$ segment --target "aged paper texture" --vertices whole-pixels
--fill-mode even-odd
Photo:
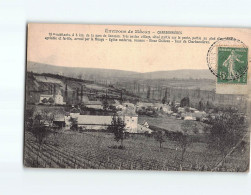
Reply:
[[[24,167],[104,169],[141,170],[201,171],[245,172],[249,170],[250,136],[250,66],[251,29],[231,28],[209,28],[187,27],[102,25],[60,24],[37,24],[33,23],[28,25],[26,82],[24,162]]]

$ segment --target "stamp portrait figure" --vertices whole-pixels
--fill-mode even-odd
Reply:
[[[243,56],[241,55],[236,53],[235,50],[232,50],[230,55],[228,57],[223,63],[223,64],[224,67],[228,67],[228,79],[233,79],[237,73],[236,74],[235,67],[235,61],[236,61],[243,64],[244,62],[245,61],[241,61],[239,58]]]

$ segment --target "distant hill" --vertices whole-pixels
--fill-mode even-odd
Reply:
[[[177,70],[163,71],[149,72],[145,73],[141,73],[134,75],[133,75],[130,77],[145,79],[170,79],[174,78],[179,79],[213,79],[215,78],[209,70],[207,69],[194,70],[188,69],[183,69],[181,70]]]
[[[91,79],[90,77],[101,78],[120,77],[127,77],[132,75],[137,74],[137,72],[109,69],[90,68],[72,67],[56,66],[47,64],[32,62],[28,62],[27,65],[27,69],[28,71],[32,71],[38,73],[48,73],[64,75],[64,76],[77,77],[81,75],[86,78],[90,78]]]
[[[118,78],[141,79],[174,79],[172,78],[181,79],[214,79],[214,77],[209,70],[205,69],[197,70],[184,69],[180,70],[162,71],[150,72],[144,73],[140,73],[132,71],[127,71],[111,69],[88,68],[74,67],[70,67],[56,66],[47,64],[32,62],[27,62],[27,70],[39,73],[47,73],[58,74],[76,78],[81,76],[86,79],[95,79],[114,78]]]

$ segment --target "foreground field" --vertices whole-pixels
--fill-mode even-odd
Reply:
[[[162,116],[155,117],[145,116],[139,116],[138,120],[139,124],[144,124],[142,123],[146,122],[151,126],[154,128],[155,127],[157,127],[170,132],[182,132],[182,122],[183,124],[184,120],[179,120],[166,115],[162,115]],[[204,133],[203,128],[204,128],[202,123],[197,121],[192,121],[192,122],[197,124],[198,128],[198,133],[200,133],[200,134]],[[188,133],[192,135],[195,133],[191,129]]]
[[[113,139],[113,135],[108,133],[94,132],[77,133],[73,132],[58,133],[57,135],[50,135],[41,146],[37,143],[35,139],[30,133],[26,132],[25,137],[24,164],[27,167],[39,167],[62,168],[74,168],[97,169],[115,169],[138,170],[192,170],[211,171],[220,160],[220,156],[215,152],[209,152],[205,143],[194,143],[190,145],[184,156],[184,160],[181,162],[181,150],[178,143],[166,140],[163,144],[163,148],[159,148],[157,142],[151,137],[146,137],[143,135],[130,135],[124,142],[125,149],[118,149],[114,146],[118,144]],[[243,157],[243,155],[248,156],[248,150],[235,153],[226,160],[224,167],[217,170],[220,171],[246,171],[248,167],[248,158]],[[247,159],[245,160],[238,160],[240,159]]]

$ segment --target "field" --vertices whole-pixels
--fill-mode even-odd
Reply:
[[[181,127],[184,120],[179,120],[172,117],[170,117],[166,115],[162,115],[162,116],[155,117],[143,116],[139,116],[138,121],[139,124],[143,124],[146,120],[148,124],[154,128],[155,127],[162,128],[160,129],[166,130],[170,132],[182,132],[182,127]],[[203,125],[206,125],[202,123],[197,121],[192,121],[193,123],[197,124],[198,128],[198,133],[202,134],[203,133],[204,133],[203,129]],[[194,133],[191,129],[191,131],[187,132],[192,135]]]
[[[209,151],[205,143],[192,143],[187,149],[184,156],[184,160],[181,162],[181,149],[178,142],[167,140],[163,143],[163,147],[159,148],[158,142],[152,137],[147,137],[144,135],[130,135],[124,142],[125,149],[118,149],[114,146],[120,145],[116,141],[115,143],[113,134],[97,132],[87,132],[81,133],[68,131],[49,135],[43,144],[39,145],[33,135],[28,132],[25,132],[24,166],[29,167],[65,168],[103,169],[146,170],[174,170],[172,171],[182,170],[211,171],[220,160],[221,159],[218,153]],[[248,150],[240,151],[237,148],[237,152],[228,157],[223,168],[217,171],[246,171],[248,168]]]

